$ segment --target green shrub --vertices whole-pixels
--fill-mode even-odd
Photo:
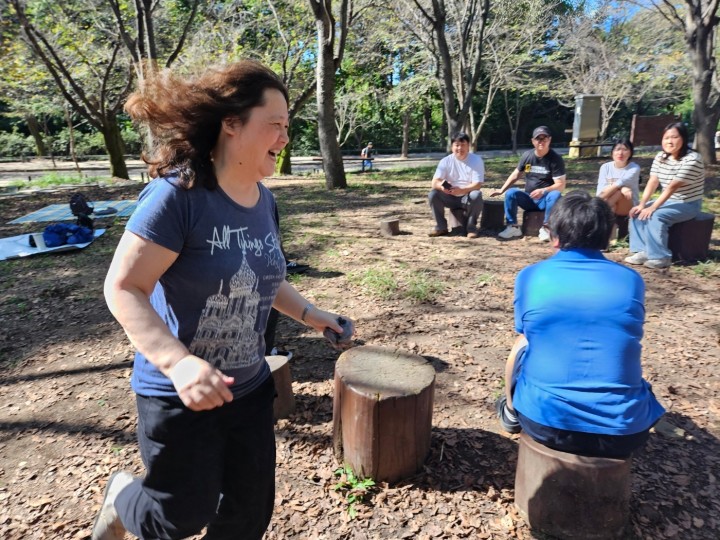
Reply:
[[[17,128],[13,128],[13,132],[0,132],[0,156],[5,157],[17,157],[17,158],[33,156],[36,154],[36,150],[33,138],[18,132]]]

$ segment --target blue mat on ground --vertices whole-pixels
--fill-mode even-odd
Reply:
[[[32,233],[25,233],[27,234],[4,238],[0,238],[0,261],[10,259],[25,257],[45,253],[66,251],[82,249],[93,243],[91,242],[76,244],[66,244],[55,247],[46,247],[42,248],[36,247],[31,247],[29,243],[29,238]],[[96,229],[94,232],[94,238],[101,236],[105,231],[105,229]],[[41,232],[33,234],[43,234]]]
[[[63,204],[53,204],[31,213],[13,220],[8,224],[17,224],[35,222],[50,222],[73,221],[76,219],[72,214],[68,203]],[[98,217],[127,217],[132,214],[137,204],[137,200],[117,200],[115,201],[93,201],[90,203],[96,211],[101,211],[109,207],[115,208],[118,212],[105,216],[95,216]]]

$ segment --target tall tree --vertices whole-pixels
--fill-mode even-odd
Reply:
[[[122,62],[120,41],[99,36],[93,25],[93,18],[98,14],[76,6],[36,3],[28,9],[28,3],[20,0],[8,0],[22,32],[22,39],[37,61],[46,68],[59,91],[72,109],[102,134],[110,159],[111,175],[122,178],[129,178],[124,158],[124,146],[117,117],[132,80]]]
[[[714,142],[714,136],[720,117],[720,83],[718,79],[715,51],[716,29],[719,22],[718,11],[720,0],[685,0],[681,2],[670,0],[651,0],[653,5],[672,25],[683,33],[692,68],[693,123],[696,130],[696,149],[702,156],[705,163],[717,163]]]
[[[317,35],[316,93],[318,115],[318,135],[327,189],[347,188],[347,184],[342,156],[338,142],[338,135],[335,120],[335,105],[334,101],[335,85],[335,75],[341,64],[352,16],[352,0],[340,0],[339,13],[339,22],[335,17],[331,0],[308,0],[316,21]]]
[[[403,0],[403,4],[398,4],[398,14],[407,28],[426,44],[436,61],[438,79],[441,91],[449,136],[454,132],[466,128],[474,94],[482,73],[482,58],[484,34],[490,9],[490,0]]]

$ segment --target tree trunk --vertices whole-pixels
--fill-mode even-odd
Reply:
[[[70,110],[69,105],[65,104],[64,109],[64,113],[66,122],[68,127],[69,135],[69,146],[70,154],[72,158],[79,176],[82,178],[83,174],[78,161],[75,143],[74,129],[72,121],[72,116]]]
[[[401,158],[408,158],[409,154],[409,144],[411,119],[411,115],[409,111],[405,111],[403,118],[403,136],[401,152]]]
[[[129,179],[129,175],[124,156],[125,149],[120,130],[116,117],[113,116],[104,118],[102,133],[110,161],[110,172],[111,176],[125,179]]]
[[[431,119],[432,111],[429,106],[425,106],[423,112],[422,135],[421,134],[420,144],[423,146],[428,146],[430,143],[430,135],[432,128],[432,117]]]
[[[324,37],[324,25],[321,19],[317,21],[318,32],[317,92],[316,92],[318,111],[318,133],[320,150],[323,161],[327,189],[347,188],[347,184],[341,152],[337,139],[337,131],[335,120],[334,92],[335,88],[335,64],[333,55],[332,42]]]
[[[276,173],[282,175],[291,175],[292,173],[291,157],[292,151],[292,138],[290,140],[283,150],[279,153],[278,162],[276,168]]]
[[[715,60],[713,52],[714,36],[714,30],[701,27],[696,27],[689,42],[689,49],[693,70],[693,89],[692,94],[694,107],[692,117],[696,132],[696,143],[695,150],[700,153],[705,164],[713,164],[717,162],[714,141],[714,136],[720,114],[720,109],[718,97],[713,90],[713,80],[716,69]]]
[[[25,114],[25,121],[31,134],[35,143],[37,156],[42,157],[48,154],[39,123],[36,117],[32,114]]]

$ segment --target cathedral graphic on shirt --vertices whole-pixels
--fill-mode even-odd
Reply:
[[[258,291],[258,278],[248,264],[245,256],[238,271],[230,278],[228,295],[223,294],[223,283],[221,279],[218,293],[208,298],[190,347],[192,354],[204,359],[217,368],[223,370],[237,369],[251,365],[258,361],[258,345],[259,335],[255,328],[261,297]]]

